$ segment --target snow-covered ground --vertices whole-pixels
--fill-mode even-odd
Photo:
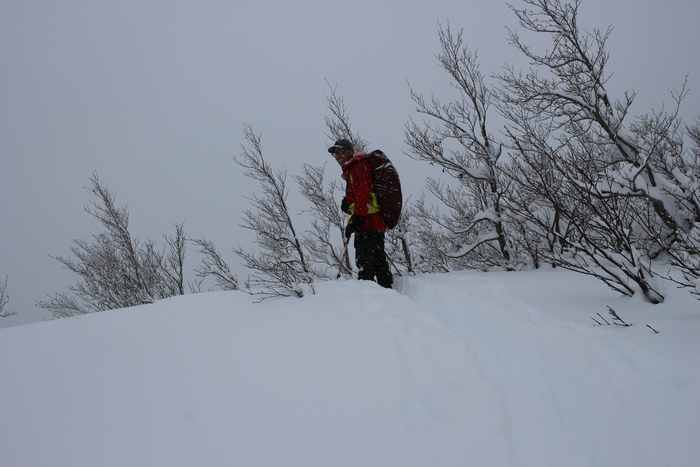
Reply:
[[[686,292],[670,289],[666,303],[656,306],[619,296],[594,279],[559,270],[508,273],[451,273],[398,279],[395,290],[385,290],[369,282],[333,281],[316,284],[317,293],[301,299],[279,297],[254,304],[255,298],[240,292],[219,292],[184,296],[138,307],[0,330],[0,465],[5,467],[156,466],[563,466],[698,466],[700,459],[700,303]],[[608,305],[633,327],[597,326],[598,312],[609,320]]]

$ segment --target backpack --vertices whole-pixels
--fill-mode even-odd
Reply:
[[[381,150],[376,150],[366,155],[366,159],[372,168],[372,177],[374,190],[380,209],[381,214],[384,222],[389,229],[393,229],[398,222],[402,208],[402,194],[400,182],[398,174],[394,166],[387,156]]]

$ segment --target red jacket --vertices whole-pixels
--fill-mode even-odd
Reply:
[[[346,194],[346,198],[349,208],[349,214],[357,214],[365,219],[360,228],[385,232],[387,228],[382,218],[372,184],[372,168],[365,158],[366,153],[357,153],[351,160],[347,162],[343,168],[342,178],[347,181]]]

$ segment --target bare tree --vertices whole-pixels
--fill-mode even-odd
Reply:
[[[507,264],[511,259],[510,244],[507,236],[501,203],[504,192],[500,171],[501,146],[488,131],[487,124],[489,110],[493,102],[493,94],[478,66],[476,53],[471,51],[464,45],[461,31],[454,36],[449,26],[439,30],[441,52],[438,56],[439,65],[451,76],[453,87],[458,91],[458,97],[447,103],[440,102],[437,98],[428,99],[411,89],[411,97],[417,105],[417,111],[429,118],[420,124],[412,121],[407,126],[405,140],[409,147],[408,156],[441,167],[445,173],[457,180],[460,186],[451,190],[447,184],[432,180],[428,188],[448,210],[447,214],[432,213],[431,222],[445,229],[445,242],[456,246],[452,251],[441,251],[443,255],[458,258],[470,255],[479,257],[478,262],[486,259],[488,263]]]
[[[498,263],[492,262],[493,254],[480,255],[482,249],[472,244],[464,244],[468,240],[464,236],[461,228],[464,214],[472,205],[472,199],[465,188],[461,185],[453,189],[434,179],[428,179],[427,189],[441,202],[440,206],[428,205],[424,194],[405,211],[410,219],[412,243],[416,252],[413,266],[415,271],[424,273],[441,272],[469,269],[486,270]],[[443,212],[444,207],[448,207],[448,213]],[[469,251],[469,254],[462,254],[463,251]],[[478,237],[475,242],[480,243]]]
[[[416,264],[425,269],[448,270],[465,267],[487,269],[495,265],[517,266],[525,257],[535,266],[547,262],[597,277],[627,296],[639,291],[653,304],[663,301],[653,261],[663,255],[684,272],[683,286],[696,287],[700,212],[697,152],[684,149],[686,139],[697,141],[700,131],[691,127],[684,132],[678,109],[688,90],[673,91],[674,108],[628,120],[635,93],[626,93],[621,100],[612,100],[607,91],[607,40],[612,30],[585,32],[578,25],[579,0],[569,3],[558,0],[523,0],[525,8],[511,7],[524,30],[551,36],[551,48],[539,54],[512,30],[508,40],[532,63],[532,70],[520,71],[510,67],[496,77],[501,88],[488,86],[476,63],[476,56],[463,45],[461,33],[453,36],[449,28],[440,29],[441,53],[438,57],[441,67],[449,73],[460,97],[447,103],[410,91],[419,113],[428,118],[420,124],[410,121],[405,134],[411,157],[436,165],[458,182],[456,186],[441,180],[430,180],[426,189],[440,202],[441,209],[427,205],[424,197],[413,206],[418,252]],[[487,116],[492,105],[505,118],[504,139],[500,142],[487,131]]]
[[[310,228],[300,235],[292,221],[287,202],[287,171],[276,171],[265,161],[260,135],[254,133],[251,126],[245,126],[244,133],[247,143],[243,147],[239,158],[234,158],[238,164],[246,170],[246,175],[259,183],[263,193],[250,198],[253,208],[245,211],[242,226],[255,232],[256,242],[261,248],[260,252],[249,251],[239,246],[233,251],[242,258],[245,266],[257,272],[244,284],[249,292],[260,293],[264,298],[280,295],[302,296],[307,290],[313,291],[313,279],[335,277],[339,269],[346,277],[352,273],[348,258],[341,264],[345,219],[339,206],[340,190],[336,181],[325,183],[325,164],[320,166],[302,165],[302,175],[293,175],[292,179],[298,184],[302,195],[311,203],[311,208],[306,211],[311,217]],[[202,266],[195,273],[200,277],[214,276],[218,287],[230,290],[239,288],[238,279],[230,271],[227,265],[209,240],[193,240],[200,248],[199,252],[205,255]],[[334,88],[329,86],[332,92],[327,98],[332,117],[325,118],[331,139],[347,138],[352,140],[357,148],[361,150],[369,144],[351,129],[345,104]]]
[[[517,188],[508,197],[508,205],[517,215],[522,225],[528,225],[530,234],[539,238],[538,256],[551,264],[596,277],[617,291],[632,296],[638,287],[650,301],[657,303],[664,299],[658,292],[645,246],[638,238],[639,218],[649,215],[646,204],[637,197],[614,195],[600,188],[606,184],[600,174],[604,165],[600,159],[587,157],[598,148],[595,144],[587,145],[585,140],[571,135],[563,136],[556,147],[550,147],[545,139],[534,140],[532,133],[519,135],[517,146],[520,158],[514,161],[507,171]]]
[[[677,232],[680,239],[664,251],[668,254],[669,263],[682,273],[682,278],[674,277],[669,275],[668,278],[683,287],[689,289],[695,298],[700,299],[700,222],[696,221],[694,227],[689,232],[681,231]],[[692,148],[686,155],[687,169],[676,172],[680,176],[687,176],[691,178],[684,184],[694,190],[696,194],[700,192],[700,118],[685,129],[692,143]],[[657,236],[657,241],[661,241]]]
[[[237,276],[231,272],[227,263],[221,256],[214,246],[211,240],[203,238],[199,239],[190,240],[201,249],[196,252],[204,255],[201,266],[195,270],[195,275],[201,278],[213,277],[215,281],[215,285],[223,290],[239,290],[239,282]]]
[[[410,199],[404,203],[401,215],[396,225],[393,229],[386,231],[386,252],[391,263],[396,267],[397,264],[403,266],[404,271],[408,274],[412,274],[416,272],[412,250],[415,250],[416,242],[412,224],[413,220],[411,216]],[[402,273],[397,271],[400,275]]]
[[[16,311],[6,311],[5,307],[9,301],[9,295],[7,292],[8,277],[6,276],[4,280],[0,281],[0,317],[4,318],[11,316],[18,314]]]
[[[315,266],[314,271],[319,277],[334,278],[338,270],[347,277],[351,274],[348,261],[341,263],[344,241],[344,216],[336,200],[340,198],[338,185],[334,179],[326,185],[324,182],[325,164],[321,166],[312,166],[305,163],[302,167],[302,175],[291,177],[298,183],[301,193],[312,205],[310,212],[312,216],[311,229],[307,230],[303,236],[302,242],[309,259]]]
[[[233,250],[243,259],[245,266],[257,272],[247,281],[248,290],[252,293],[259,293],[265,298],[273,296],[302,296],[308,291],[313,291],[313,272],[307,261],[301,240],[292,221],[287,204],[286,171],[274,171],[264,158],[260,135],[254,133],[252,127],[245,125],[244,134],[247,144],[242,145],[240,157],[234,159],[245,171],[246,176],[258,182],[262,190],[262,196],[254,195],[249,198],[252,208],[245,211],[241,226],[255,232],[255,241],[263,251],[251,252],[239,247]]]
[[[525,214],[521,219],[536,226],[548,243],[547,251],[554,254],[561,265],[595,275],[624,293],[630,294],[638,287],[651,302],[658,303],[664,299],[654,281],[657,275],[651,268],[653,238],[648,233],[655,232],[662,250],[683,241],[700,219],[697,188],[693,188],[679,134],[680,120],[677,112],[662,112],[637,118],[632,124],[625,123],[635,95],[627,92],[621,101],[612,99],[606,88],[609,77],[606,67],[609,55],[605,46],[612,30],[585,32],[578,27],[578,11],[582,0],[566,3],[559,0],[523,0],[527,7],[522,9],[511,7],[524,30],[551,36],[552,48],[539,53],[525,43],[516,32],[510,31],[510,41],[534,66],[529,72],[518,71],[511,67],[498,76],[504,88],[500,110],[510,122],[508,130],[513,159],[518,160],[510,174],[511,183],[518,184],[510,208]],[[686,90],[674,94],[678,109]]]
[[[95,172],[91,178],[92,186],[88,191],[96,198],[84,210],[101,223],[106,231],[93,237],[93,241],[75,240],[71,250],[77,259],[54,257],[66,267],[79,276],[78,283],[69,287],[70,293],[58,293],[46,300],[38,302],[38,306],[47,309],[57,318],[132,306],[184,293],[184,271],[185,235],[182,224],[177,224],[175,237],[165,237],[166,247],[161,251],[154,240],[134,238],[129,231],[129,216],[126,207],[116,207],[115,202],[116,196],[100,183],[98,176]]]
[[[352,130],[349,117],[346,106],[342,97],[337,94],[337,86],[333,87],[327,82],[330,89],[330,94],[326,96],[327,102],[327,106],[330,111],[332,116],[325,119],[326,125],[329,132],[327,135],[333,141],[343,138],[350,140],[357,151],[367,151],[370,143],[366,140],[358,133]]]
[[[183,224],[174,224],[175,228],[175,236],[164,235],[165,249],[165,254],[161,266],[161,274],[164,279],[156,282],[161,288],[156,294],[165,297],[185,294],[184,282],[185,280],[185,273],[184,268],[187,239]]]

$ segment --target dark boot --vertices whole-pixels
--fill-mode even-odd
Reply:
[[[393,282],[393,278],[390,271],[384,248],[384,233],[368,229],[359,229],[355,235],[356,263],[359,270],[358,279],[363,280],[376,280],[379,285],[386,288],[391,288]]]

